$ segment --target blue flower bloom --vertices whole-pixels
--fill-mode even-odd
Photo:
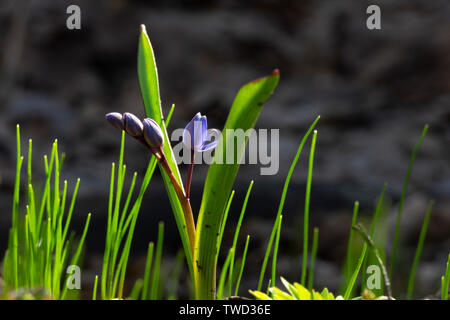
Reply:
[[[213,141],[208,143],[211,138],[218,131],[214,129],[210,130],[210,132],[208,135],[207,122],[207,118],[199,113],[197,113],[193,118],[187,125],[183,133],[183,142],[189,149],[201,152],[215,148],[218,144],[218,140]]]

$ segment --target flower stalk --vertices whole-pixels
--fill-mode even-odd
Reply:
[[[123,130],[130,136],[134,138],[150,150],[157,160],[160,165],[167,174],[173,186],[182,207],[183,212],[186,224],[191,252],[194,252],[196,235],[194,218],[188,195],[184,193],[182,188],[175,177],[171,169],[163,150],[164,142],[164,137],[161,129],[159,126],[153,119],[147,118],[142,122],[135,116],[130,113],[126,113],[122,114],[114,112],[106,114],[106,118],[108,122],[119,130]]]

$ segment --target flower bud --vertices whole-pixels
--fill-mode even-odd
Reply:
[[[137,137],[142,135],[143,131],[143,125],[141,121],[134,115],[130,113],[127,112],[123,114],[123,118],[124,122],[125,130],[128,134],[134,137]]]
[[[154,120],[150,118],[147,118],[143,120],[143,135],[146,142],[151,148],[156,148],[163,147],[164,143],[164,136],[162,131],[160,127]]]
[[[124,123],[123,119],[122,114],[116,112],[112,112],[105,115],[106,120],[112,125],[120,130],[124,130]]]

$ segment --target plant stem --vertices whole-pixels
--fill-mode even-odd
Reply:
[[[182,189],[170,168],[169,164],[166,157],[163,152],[162,147],[160,147],[158,151],[159,151],[161,157],[159,161],[161,165],[166,172],[172,183],[182,206],[189,238],[192,253],[194,252],[195,244],[195,226],[192,209],[190,203],[189,199],[184,193]]]
[[[191,149],[191,156],[190,161],[191,159],[189,166],[186,183],[186,198],[190,199],[190,189],[192,178],[193,171],[194,165],[194,158],[195,154],[194,150]]]

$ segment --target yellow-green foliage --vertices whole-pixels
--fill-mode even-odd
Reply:
[[[281,281],[282,281],[288,292],[283,291],[277,287],[273,287],[269,288],[269,294],[264,293],[260,291],[249,291],[256,299],[261,300],[343,300],[342,296],[335,297],[326,287],[320,292],[313,290],[310,291],[300,284],[296,282],[292,284],[290,283],[281,276]]]

